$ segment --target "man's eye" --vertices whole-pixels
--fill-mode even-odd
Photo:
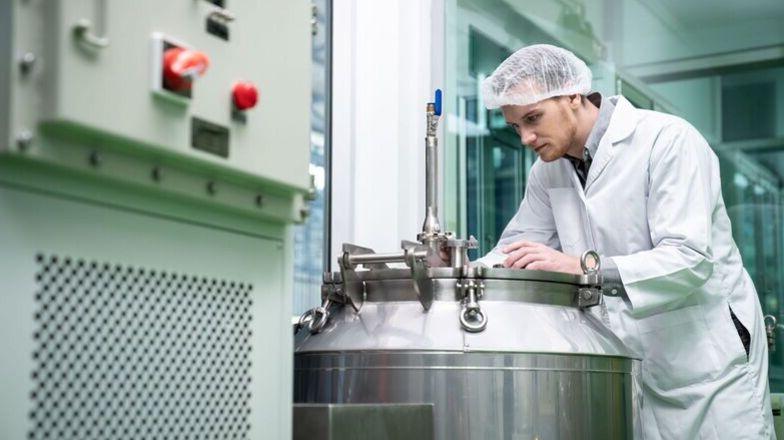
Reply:
[[[537,115],[533,115],[526,117],[526,122],[530,123],[534,123],[535,122],[540,118],[541,114],[535,114]]]

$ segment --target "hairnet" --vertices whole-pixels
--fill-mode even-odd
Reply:
[[[522,47],[501,63],[491,75],[482,82],[481,89],[484,104],[489,110],[506,105],[526,105],[556,96],[579,94],[587,94],[591,88],[592,73],[585,63],[569,51],[552,45],[540,44]]]

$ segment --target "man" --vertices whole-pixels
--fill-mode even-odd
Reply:
[[[731,235],[731,228],[721,193],[718,159],[702,136],[687,122],[671,115],[636,109],[622,97],[603,98],[597,94],[589,95],[592,74],[586,65],[570,52],[547,44],[524,47],[505,60],[482,85],[483,100],[489,109],[500,107],[508,124],[515,129],[523,142],[540,156],[531,169],[523,202],[493,251],[479,261],[483,264],[581,274],[579,255],[592,248],[601,255],[606,310],[611,330],[643,359],[643,430],[646,439],[743,439],[774,438],[767,380],[767,351],[762,314],[757,294]]]

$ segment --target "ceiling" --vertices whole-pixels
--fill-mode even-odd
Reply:
[[[784,0],[750,0],[746,1],[728,0],[647,0],[643,3],[657,6],[667,11],[677,20],[677,24],[686,28],[697,26],[710,26],[750,20],[778,18],[784,19]]]

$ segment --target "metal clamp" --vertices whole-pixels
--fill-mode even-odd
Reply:
[[[600,271],[601,265],[600,256],[596,251],[588,250],[583,253],[580,259],[581,268],[586,276],[588,282],[597,286],[592,286],[580,287],[577,292],[577,304],[578,308],[585,308],[595,306],[601,304],[602,299],[602,295],[600,287],[595,287],[600,285],[601,281]]]
[[[776,330],[778,326],[777,320],[775,316],[771,315],[765,315],[763,319],[764,321],[768,347],[769,352],[775,352],[776,346]]]
[[[356,265],[361,263],[366,266],[387,268],[386,263],[375,261],[373,263],[352,261],[361,256],[368,256],[373,257],[374,252],[372,249],[347,243],[343,243],[343,255],[338,258],[338,263],[340,270],[341,278],[343,285],[344,295],[348,298],[348,302],[356,312],[360,311],[365,299],[364,283],[359,280],[355,270]]]
[[[410,246],[410,243],[404,242],[403,245],[404,249],[405,261],[410,269],[414,289],[421,304],[425,310],[429,310],[434,300],[433,280],[428,276],[428,266],[426,261],[430,247],[419,245]]]
[[[96,36],[92,31],[92,22],[83,18],[76,23],[73,28],[74,35],[83,43],[97,49],[102,49],[109,46],[109,39],[105,37]]]
[[[350,302],[350,300],[344,291],[343,279],[340,273],[325,272],[323,275],[323,283],[321,289],[321,293],[322,305],[308,310],[301,315],[294,327],[295,336],[301,328],[307,326],[311,334],[319,333],[327,325],[330,315],[330,309],[334,304],[344,305]]]
[[[478,283],[473,279],[457,281],[456,286],[464,296],[463,303],[459,316],[459,320],[462,327],[466,331],[474,333],[483,331],[487,325],[488,319],[477,300],[483,296],[484,284],[480,282]]]

